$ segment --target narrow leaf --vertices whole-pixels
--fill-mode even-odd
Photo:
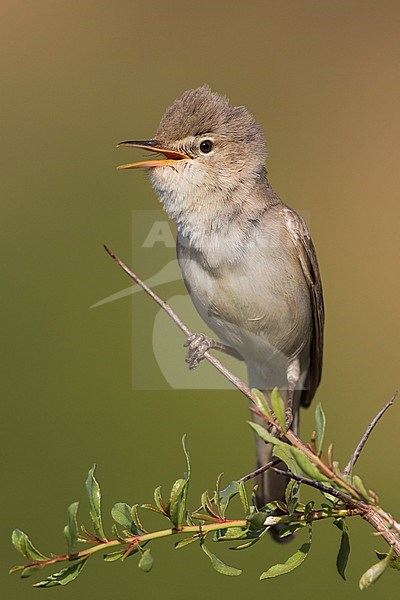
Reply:
[[[66,538],[68,547],[68,554],[72,555],[75,551],[78,539],[79,531],[77,521],[77,513],[79,505],[79,502],[75,502],[70,505],[68,509],[68,522],[64,529],[64,534]]]
[[[131,529],[132,521],[131,508],[128,504],[120,502],[122,503],[117,503],[112,507],[111,512],[112,517],[115,522],[128,529]]]
[[[147,503],[143,503],[145,504],[141,504],[141,508],[154,512],[155,512],[158,514],[164,515],[165,517],[165,513],[163,512],[157,507]]]
[[[124,555],[126,551],[124,548],[123,550],[121,550],[105,554],[104,553],[103,559],[104,561],[109,562],[113,562],[122,558]]]
[[[350,552],[350,542],[347,525],[344,519],[338,519],[335,523],[341,530],[341,541],[340,546],[337,557],[336,564],[338,572],[343,579],[346,581],[345,572],[347,565]]]
[[[252,516],[247,517],[247,521],[249,522],[252,527],[252,529],[258,530],[263,529],[265,528],[265,524],[266,518],[274,511],[266,512],[268,513],[264,512],[259,511],[261,512],[256,512],[251,515]]]
[[[39,561],[46,560],[47,557],[37,550],[28,537],[25,533],[18,529],[15,529],[12,534],[12,542],[14,546],[22,555],[28,559]]]
[[[275,445],[284,445],[284,442],[283,442],[276,437],[271,434],[262,426],[257,423],[249,422],[248,423],[251,428],[255,431],[258,436],[266,442]]]
[[[145,572],[149,572],[153,568],[154,560],[154,559],[151,553],[150,549],[145,549],[139,561],[138,566],[141,570]]]
[[[233,481],[228,484],[228,486],[219,492],[219,507],[222,517],[225,517],[226,510],[229,503],[232,498],[238,494],[239,490],[239,484],[237,481]]]
[[[259,536],[252,539],[251,540],[237,546],[229,548],[231,550],[235,550],[233,551],[239,550],[243,550],[248,548],[260,541],[261,536]]]
[[[289,470],[296,474],[303,474],[297,463],[291,451],[291,447],[287,444],[283,444],[281,445],[275,445],[273,449],[273,456],[281,459],[285,463]]]
[[[272,415],[267,403],[265,397],[261,391],[255,388],[254,387],[251,391],[254,398],[254,402],[257,407],[259,411],[266,415],[268,418],[272,420]]]
[[[202,506],[207,513],[212,517],[218,519],[219,517],[218,513],[214,510],[208,491],[207,490],[202,494],[201,499]]]
[[[33,587],[48,588],[61,585],[63,586],[73,581],[77,578],[84,567],[87,560],[86,558],[57,573],[52,574],[44,580],[33,585]]]
[[[234,567],[229,566],[224,563],[218,558],[203,544],[200,545],[203,551],[209,558],[215,570],[219,573],[230,576],[239,576],[242,572],[241,570]]]
[[[116,539],[122,543],[126,543],[126,539],[121,536],[116,524],[114,523],[112,526],[112,532]]]
[[[246,538],[247,532],[247,528],[237,527],[222,528],[214,532],[214,541],[218,542],[223,541],[231,541],[237,539],[241,539]]]
[[[352,479],[352,484],[361,495],[364,498],[368,500],[369,496],[367,491],[360,477],[356,475],[354,475]]]
[[[297,464],[306,476],[316,481],[327,481],[327,477],[320,472],[315,464],[311,463],[309,459],[300,451],[297,448],[291,447],[291,452],[297,463]]]
[[[9,574],[14,574],[12,573],[18,572],[24,570],[24,565],[16,565],[9,570]]]
[[[285,414],[285,407],[284,402],[280,395],[279,391],[276,386],[271,393],[271,405],[275,415],[277,421],[284,432],[287,431],[285,419],[286,415]]]
[[[299,550],[287,559],[285,563],[281,564],[277,564],[271,567],[266,571],[261,574],[260,579],[261,580],[278,576],[289,573],[301,565],[307,557],[309,551],[311,546],[312,532],[311,533],[311,526],[309,529],[309,540],[302,545]]]
[[[324,439],[326,423],[326,419],[321,403],[318,403],[316,407],[315,413],[316,427],[316,450],[318,455],[320,456],[322,449]]]
[[[199,536],[198,535],[190,537],[186,538],[185,538],[175,543],[175,549],[179,549],[185,547],[190,544],[194,542],[199,540]]]
[[[154,494],[154,500],[157,507],[163,514],[166,514],[166,507],[161,495],[161,486],[159,486],[155,489]]]
[[[222,518],[223,518],[220,505],[220,490],[223,473],[219,473],[216,483],[215,491],[214,496],[214,501],[217,511]]]
[[[89,471],[86,483],[86,491],[89,502],[89,511],[96,537],[102,541],[106,541],[106,537],[103,529],[101,513],[101,491],[98,483],[94,476],[95,466]]]
[[[185,475],[185,479],[189,480],[190,478],[191,469],[190,462],[190,456],[187,448],[186,439],[186,434],[184,434],[182,438],[182,442],[183,450],[185,455],[187,470]]]
[[[36,573],[40,568],[38,565],[34,565],[24,568],[21,574],[21,578],[27,578]]]
[[[240,484],[239,493],[242,504],[245,514],[246,516],[249,512],[249,504],[246,491],[245,485],[243,481],[241,481]]]
[[[139,506],[140,505],[136,504],[132,506],[131,513],[133,524],[131,527],[132,532],[136,535],[141,535],[141,534],[146,532],[146,531],[142,524],[139,516],[138,509]]]
[[[380,561],[369,568],[362,576],[359,583],[360,590],[364,590],[372,586],[382,575],[388,566],[389,561],[388,558],[389,554],[386,558]]]
[[[174,484],[171,491],[170,500],[169,504],[170,518],[175,528],[179,529],[182,525],[186,509],[186,500],[184,492],[187,483],[187,479],[178,479]]]

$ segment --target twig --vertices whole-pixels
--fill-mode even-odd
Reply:
[[[237,480],[239,482],[245,482],[254,478],[266,471],[272,468],[279,463],[282,462],[280,458],[275,458],[252,472],[244,476]]]
[[[166,313],[175,323],[187,338],[193,334],[189,329],[168,304],[163,300],[153,291],[130,269],[105,245],[104,248],[109,255],[131,279],[145,291]],[[253,403],[255,402],[251,391],[245,384],[245,383],[224,367],[220,361],[208,352],[204,352],[204,358],[211,364],[229,381]]]
[[[393,395],[391,399],[386,404],[378,413],[372,421],[368,426],[343,472],[346,476],[347,475],[351,474],[352,470],[360,455],[362,451],[364,446],[368,439],[372,431],[380,419],[386,411],[393,403],[397,395],[397,390]]]
[[[289,470],[282,470],[275,467],[271,467],[273,471],[281,475],[295,480],[306,485],[316,488],[318,490],[336,497],[348,505],[355,505],[354,501],[349,495],[345,493],[330,487],[320,482],[298,475],[294,473]]]

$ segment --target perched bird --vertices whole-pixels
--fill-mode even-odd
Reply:
[[[268,399],[273,388],[278,387],[287,407],[293,430],[298,431],[299,407],[309,405],[320,382],[323,350],[324,310],[321,280],[315,251],[307,226],[300,215],[281,201],[269,184],[266,168],[266,144],[262,130],[244,106],[230,106],[227,99],[205,86],[185,92],[167,109],[153,138],[145,141],[128,141],[118,144],[147,150],[160,154],[162,158],[123,165],[119,169],[147,168],[151,181],[167,213],[177,225],[177,254],[184,281],[194,304],[203,319],[223,342],[217,342],[199,333],[187,341],[189,366],[194,367],[208,348],[220,348],[246,362],[250,387],[260,389]],[[284,498],[285,478],[269,470],[261,475],[258,482],[257,502],[261,506],[270,501]],[[266,464],[271,458],[272,448],[257,437],[257,467]]]

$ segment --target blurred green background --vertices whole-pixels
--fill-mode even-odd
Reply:
[[[98,478],[102,484],[107,526],[114,501],[148,502],[156,484],[169,485],[184,470],[180,439],[187,432],[193,463],[192,507],[203,489],[213,486],[217,474],[223,470],[227,481],[250,471],[253,465],[253,438],[245,423],[247,407],[236,391],[148,391],[132,386],[132,359],[151,336],[156,309],[141,294],[89,310],[95,302],[129,286],[129,281],[102,251],[105,242],[130,263],[134,246],[132,223],[136,210],[160,210],[145,173],[115,171],[116,164],[138,158],[136,153],[114,147],[119,140],[152,136],[164,109],[186,89],[205,83],[251,110],[266,131],[269,150],[268,168],[273,187],[288,204],[307,214],[323,274],[327,312],[326,345],[323,381],[318,394],[328,416],[328,438],[335,440],[337,457],[344,463],[368,422],[399,385],[399,268],[398,245],[400,185],[399,171],[400,91],[398,52],[400,8],[399,2],[362,0],[330,1],[299,0],[236,2],[43,0],[29,1],[14,0],[1,2],[2,119],[2,359],[3,416],[1,422],[2,457],[1,590],[11,600],[38,598],[28,582],[6,576],[7,569],[21,560],[9,542],[13,527],[24,529],[43,552],[64,552],[63,529],[68,503],[84,499],[83,485],[88,469],[96,461]],[[346,584],[334,571],[339,532],[327,523],[315,528],[312,552],[301,569],[281,579],[258,582],[258,574],[293,551],[301,538],[290,547],[279,547],[268,540],[241,554],[219,548],[219,556],[245,571],[239,579],[218,575],[196,547],[174,552],[170,539],[154,544],[155,568],[150,575],[138,571],[135,558],[124,564],[102,564],[94,558],[76,583],[47,592],[61,598],[113,598],[118,595],[173,598],[189,594],[195,599],[217,593],[220,598],[239,598],[244,594],[304,598],[352,598],[357,592],[359,575],[374,562],[374,548],[384,548],[365,523],[352,521],[352,551]],[[358,473],[381,495],[383,507],[399,516],[398,456],[400,412],[396,405],[375,431],[359,463]],[[171,248],[164,255],[139,256],[132,262],[147,278],[174,257]],[[369,593],[370,598],[393,597],[399,583],[391,571]],[[156,288],[166,298],[185,293],[179,281]],[[174,342],[165,346],[177,362],[184,359],[183,349]],[[161,386],[150,356],[140,367]],[[302,432],[308,435],[313,423],[313,408],[303,415]],[[87,521],[84,501],[79,514]]]

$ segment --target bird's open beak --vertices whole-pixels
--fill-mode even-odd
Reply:
[[[125,146],[146,150],[164,155],[165,158],[150,160],[120,165],[116,169],[125,169],[148,168],[161,167],[175,164],[177,161],[182,160],[189,159],[189,156],[175,150],[170,150],[162,148],[160,142],[156,140],[145,140],[141,141],[124,141],[119,143],[116,147]]]

